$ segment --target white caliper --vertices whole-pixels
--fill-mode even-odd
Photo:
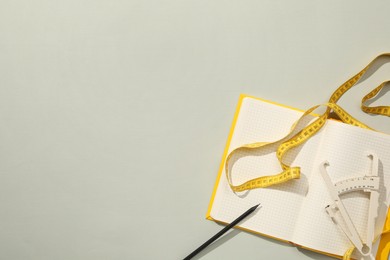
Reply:
[[[370,174],[362,177],[357,177],[343,180],[333,184],[326,170],[326,166],[330,166],[327,160],[320,165],[320,171],[330,193],[333,203],[326,207],[327,212],[337,226],[338,225],[358,251],[364,256],[370,256],[374,238],[375,222],[378,214],[379,198],[379,182],[380,180],[378,174],[378,158],[376,154],[370,153],[368,156],[372,161]],[[370,193],[370,200],[367,227],[367,235],[365,241],[362,240],[347,211],[340,198],[340,195],[356,190],[360,190]],[[340,224],[345,222],[345,225]]]

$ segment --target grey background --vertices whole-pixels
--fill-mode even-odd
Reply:
[[[246,93],[302,109],[325,102],[338,85],[360,70],[376,55],[390,50],[389,1],[222,1],[184,0],[126,1],[80,0],[56,1],[0,0],[0,259],[181,259],[221,228],[218,224],[204,220],[239,94]],[[329,259],[322,256],[262,237],[235,230],[199,255],[196,259]],[[389,76],[390,64],[383,64],[374,74],[348,93],[340,103],[346,110],[373,127],[390,134],[389,118],[365,115],[358,109],[361,97]],[[390,104],[390,96],[386,95],[373,104]]]

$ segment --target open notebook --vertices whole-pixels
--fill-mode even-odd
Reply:
[[[327,188],[319,170],[319,164],[325,160],[329,161],[330,165],[327,170],[333,182],[348,178],[366,175],[370,170],[371,162],[367,155],[369,151],[375,151],[379,158],[379,176],[381,177],[379,202],[380,206],[375,230],[376,234],[380,234],[384,226],[389,202],[388,194],[390,190],[390,135],[364,129],[349,125],[333,120],[328,120],[325,126],[314,136],[302,145],[288,153],[286,160],[291,166],[301,166],[301,178],[267,188],[257,189],[235,194],[230,188],[225,175],[224,163],[227,156],[233,149],[244,144],[262,141],[267,142],[276,141],[288,133],[292,124],[302,115],[302,111],[278,105],[270,102],[247,96],[241,95],[239,103],[207,214],[208,219],[229,223],[244,211],[256,204],[261,203],[263,209],[238,225],[243,229],[295,244],[308,249],[335,256],[342,256],[351,244],[345,235],[332,221],[326,212],[324,207],[332,202]],[[234,184],[240,184],[248,180],[264,175],[277,174],[281,169],[276,157],[274,147],[256,152],[238,154],[232,161],[232,179]],[[369,196],[363,192],[351,192],[342,196],[342,200],[361,237],[365,237],[366,225],[368,214]],[[372,247],[375,255],[380,240]]]

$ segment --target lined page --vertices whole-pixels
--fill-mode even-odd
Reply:
[[[257,189],[236,194],[232,192],[227,182],[224,168],[221,176],[210,215],[214,219],[225,222],[230,222],[249,208],[261,202],[263,208],[240,224],[240,226],[260,233],[286,240],[291,240],[302,202],[306,195],[312,164],[311,159],[316,153],[321,133],[312,138],[303,146],[288,154],[286,158],[292,165],[298,165],[302,167],[302,177],[298,180],[293,180],[286,183],[262,189]],[[285,136],[289,131],[293,123],[301,116],[302,112],[279,106],[252,98],[244,98],[239,114],[229,148],[229,152],[235,148],[248,143],[264,141],[268,142],[277,140]],[[232,168],[232,178],[235,185],[257,177],[279,173],[281,168],[275,154],[276,146],[268,149],[263,149],[259,152],[242,153],[237,156]]]
[[[386,217],[387,207],[387,195],[389,192],[390,178],[390,158],[389,154],[390,142],[390,136],[376,132],[360,128],[334,121],[328,121],[325,127],[324,135],[318,155],[314,162],[313,173],[310,179],[310,188],[307,196],[302,205],[302,209],[297,223],[293,241],[298,244],[314,249],[338,255],[343,255],[348,248],[352,245],[342,231],[333,222],[326,212],[324,208],[332,202],[327,188],[319,170],[319,165],[326,160],[331,164],[326,169],[333,183],[349,178],[366,175],[370,172],[372,160],[367,157],[369,151],[373,151],[379,156],[379,175],[382,180],[380,183],[380,211],[376,223],[376,234],[380,234]],[[366,226],[368,216],[369,194],[361,191],[356,191],[345,194],[341,196],[342,201],[345,206],[363,241],[365,241],[366,235]]]

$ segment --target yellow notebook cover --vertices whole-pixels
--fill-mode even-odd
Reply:
[[[291,125],[290,123],[294,121],[304,111],[279,104],[247,95],[242,94],[239,99],[239,100],[223,155],[218,174],[211,198],[206,216],[207,219],[223,223],[229,222],[229,216],[224,217],[230,213],[224,213],[226,207],[233,215],[236,209],[238,212],[242,212],[242,209],[248,207],[245,201],[250,201],[251,193],[258,193],[262,191],[249,191],[241,198],[235,195],[234,195],[237,199],[233,197],[230,199],[224,201],[220,198],[231,196],[233,193],[226,185],[223,181],[226,179],[224,167],[225,165],[225,160],[229,152],[233,148],[245,144],[239,142],[270,141],[277,139],[273,135],[278,135],[278,133],[272,133],[268,136],[255,137],[256,133],[256,129],[249,130],[242,136],[240,140],[233,140],[233,145],[232,142],[233,136],[235,133],[237,127],[241,128],[245,121],[252,122],[264,115],[258,115],[258,113],[267,114],[267,111],[271,111],[268,116],[271,121],[270,125],[274,127],[274,128],[265,129],[269,132],[278,132],[275,128],[279,124]],[[298,213],[293,221],[289,219],[291,222],[290,226],[297,222],[296,226],[303,227],[298,230],[293,227],[287,228],[288,224],[283,225],[284,218],[280,218],[280,222],[270,223],[271,229],[264,228],[258,223],[250,223],[247,225],[239,225],[238,228],[250,232],[290,243],[307,249],[313,251],[341,259],[341,249],[333,251],[338,253],[336,254],[332,253],[331,250],[318,250],[317,248],[325,249],[329,248],[325,241],[323,246],[321,241],[313,242],[314,243],[318,243],[313,247],[304,244],[310,244],[308,240],[316,240],[315,233],[305,233],[305,224],[307,220],[301,220],[312,214],[318,214],[319,209],[312,212],[311,205],[315,202],[307,202],[306,199],[301,199],[309,196],[315,198],[316,195],[311,191],[309,193],[310,188],[308,182],[313,182],[314,187],[319,184],[315,184],[317,177],[310,176],[312,170],[307,170],[307,178],[304,171],[303,180],[293,180],[294,184],[281,185],[277,188],[272,188],[271,193],[274,193],[278,195],[272,195],[269,200],[275,200],[265,207],[264,210],[271,209],[268,211],[272,212],[277,211],[278,205],[277,205],[271,210],[272,204],[278,203],[278,196],[283,193],[283,189],[288,190],[292,194],[288,194],[288,198],[295,196],[292,200],[291,204],[297,208],[304,207],[298,210],[304,212],[299,214]],[[295,156],[304,158],[315,152],[321,153],[314,149],[325,141],[329,142],[330,138],[336,139],[343,133],[358,139],[350,141],[362,140],[364,145],[366,134],[373,135],[374,140],[379,139],[378,143],[383,143],[382,138],[390,144],[390,138],[385,135],[371,131],[368,134],[366,130],[354,130],[358,127],[344,126],[346,125],[333,120],[327,130],[321,132],[327,131],[326,134],[320,133],[307,142],[308,143],[303,145],[309,147],[303,149],[297,153],[304,155]],[[387,259],[387,256],[390,249],[390,235],[383,235],[377,246],[377,259]],[[239,118],[244,105],[244,109],[251,109],[250,106],[260,106],[251,112],[253,117],[246,119]],[[253,170],[253,165],[256,165],[256,161],[244,160],[242,164],[253,164],[248,168],[243,168],[245,172],[249,172]],[[390,218],[379,220],[382,224],[383,229],[390,227]],[[343,245],[347,243],[346,238],[340,237],[340,244]],[[295,208],[288,208],[288,205],[287,208],[282,210],[293,212]],[[263,167],[266,168],[271,168],[276,167],[273,161],[269,167]],[[292,157],[291,162],[298,162],[299,164],[299,158],[295,161],[297,159]],[[247,178],[259,176],[244,176],[242,180],[248,180]],[[278,118],[274,119],[275,115],[280,115],[281,121],[278,121]],[[271,156],[275,156],[270,153],[267,160],[269,164]],[[387,207],[385,208],[386,212],[382,213],[383,218],[385,218],[387,211]],[[216,202],[217,191],[219,190],[218,201]],[[244,131],[241,129],[237,129],[237,133]],[[297,190],[300,190],[297,195],[293,192]],[[286,234],[289,232],[288,229],[292,229],[291,234]],[[262,122],[267,125],[269,120],[268,120]],[[258,158],[265,157],[261,153]],[[271,171],[267,175],[277,172],[275,171]],[[301,206],[301,200],[305,202],[302,204],[306,207]],[[355,203],[360,201],[351,202],[351,206]],[[337,148],[339,144],[333,144]],[[242,155],[243,159],[248,155]],[[390,158],[386,163],[390,164]],[[304,185],[298,184],[300,181]],[[299,185],[298,189],[296,189],[296,185]],[[358,224],[361,219],[357,219]],[[247,116],[244,112],[243,117]],[[378,147],[379,150],[384,147]],[[389,175],[390,175],[390,172],[385,172]],[[239,176],[237,182],[240,182]],[[263,206],[264,202],[260,200]],[[215,218],[212,213],[216,214]],[[247,136],[251,136],[246,140]],[[261,197],[265,197],[263,193]],[[222,212],[217,214],[214,212]],[[361,221],[365,221],[363,217]],[[272,138],[270,140],[266,138]],[[255,174],[259,174],[257,171]],[[223,187],[219,185],[224,185]],[[333,232],[338,232],[337,230]]]

